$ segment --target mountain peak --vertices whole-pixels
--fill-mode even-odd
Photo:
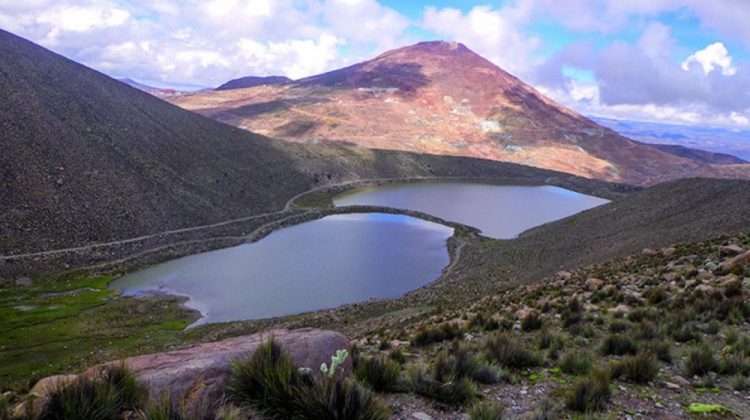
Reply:
[[[462,44],[454,41],[428,41],[386,52],[372,59],[345,68],[306,78],[276,89],[265,88],[220,98],[214,93],[209,102],[199,96],[183,96],[173,103],[192,109],[200,108],[199,113],[241,127],[284,140],[317,143],[343,142],[369,148],[403,150],[423,153],[466,156],[519,163],[605,180],[648,185],[676,178],[692,176],[716,176],[749,177],[747,168],[718,168],[691,158],[668,153],[647,145],[636,143],[560,105]]]

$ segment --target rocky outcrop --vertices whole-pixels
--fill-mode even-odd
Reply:
[[[125,364],[152,395],[169,395],[174,399],[185,400],[186,407],[205,403],[214,404],[220,402],[225,396],[225,387],[231,372],[231,362],[244,357],[252,352],[262,343],[273,338],[289,352],[293,361],[297,366],[317,369],[323,363],[330,364],[332,356],[340,349],[349,349],[349,342],[345,336],[337,332],[314,329],[277,330],[246,336],[236,337],[216,342],[208,343],[185,349],[133,357],[93,367],[79,376],[91,377],[108,365]],[[35,408],[34,412],[39,412],[50,392],[60,386],[64,386],[76,378],[74,374],[42,379],[32,390],[34,394]],[[341,366],[348,371],[352,370],[351,357]]]

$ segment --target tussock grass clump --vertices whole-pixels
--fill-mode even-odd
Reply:
[[[274,339],[262,344],[245,360],[237,361],[232,364],[232,373],[228,386],[231,397],[236,401],[250,405],[266,417],[299,419],[384,420],[388,418],[389,412],[374,396],[371,391],[353,380],[341,379],[334,375],[324,375],[320,372],[302,373],[293,365],[289,356]]]
[[[604,370],[596,370],[591,374],[582,378],[575,384],[567,397],[565,402],[568,409],[579,412],[586,413],[603,410],[610,399],[611,395],[610,382],[611,384],[611,372]]]
[[[621,333],[626,331],[630,329],[630,324],[628,321],[620,319],[612,319],[609,324],[609,332],[614,333]]]
[[[729,379],[731,380],[729,382],[733,390],[743,392],[741,391],[746,391],[750,390],[750,378],[741,375],[737,375]]]
[[[543,319],[541,314],[537,311],[533,311],[521,320],[521,329],[527,332],[541,329],[543,325]]]
[[[654,340],[644,343],[643,349],[650,352],[656,356],[660,360],[668,363],[672,363],[671,345],[668,341],[660,340]]]
[[[745,357],[741,355],[725,354],[719,362],[718,370],[721,374],[728,375],[742,374],[743,375],[750,375],[750,361]]]
[[[501,366],[516,369],[540,366],[542,362],[541,356],[519,343],[514,339],[507,336],[496,336],[487,340],[485,344],[485,356],[490,362],[494,362]]]
[[[571,351],[564,354],[559,363],[559,368],[566,373],[576,375],[582,375],[590,373],[593,367],[594,362],[594,358],[591,353],[583,351]]]
[[[702,338],[700,331],[692,324],[686,324],[670,331],[670,335],[675,341],[683,343],[696,342],[700,342]]]
[[[465,378],[486,384],[494,384],[500,382],[504,376],[493,367],[481,361],[464,346],[457,346],[449,351],[444,351],[438,354],[433,369],[433,375],[436,380],[442,382],[446,382],[456,379]]]
[[[652,381],[658,373],[660,367],[655,355],[648,351],[642,351],[634,356],[629,356],[617,365],[616,370],[619,376],[623,376],[626,381],[640,384]]]
[[[408,360],[407,356],[404,352],[402,348],[395,348],[397,349],[393,349],[388,352],[388,358],[393,361],[399,364],[404,365]]]
[[[167,395],[159,397],[150,397],[144,411],[138,411],[138,418],[144,420],[238,420],[242,418],[239,409],[235,407],[220,406],[218,410],[213,409],[207,404],[199,404],[193,407],[189,411],[183,404],[175,403]]]
[[[689,351],[685,363],[686,372],[691,375],[705,376],[712,371],[717,371],[719,364],[715,356],[713,351],[710,347],[703,345],[693,348]]]
[[[371,391],[352,379],[337,380],[329,377],[316,377],[312,383],[300,388],[300,392],[294,402],[299,406],[301,414],[295,418],[310,420],[326,419],[339,420],[387,420],[390,413],[388,409],[377,401]]]
[[[505,408],[502,404],[494,402],[484,403],[475,405],[471,407],[468,413],[470,420],[502,420],[504,417],[503,413]]]
[[[450,380],[445,382],[439,381],[432,377],[422,368],[417,368],[410,374],[410,387],[415,393],[434,400],[440,403],[451,406],[458,406],[468,404],[474,402],[478,396],[478,391],[476,386],[467,378],[446,378]]]
[[[79,419],[102,420],[112,420],[119,419],[123,411],[136,409],[140,403],[145,391],[137,382],[134,375],[123,365],[107,366],[98,374],[90,378],[80,378],[65,386],[60,387],[51,393],[50,400],[43,413],[39,416],[39,420],[68,420]]]
[[[600,350],[603,355],[615,355],[619,356],[626,355],[631,355],[637,353],[638,347],[634,341],[628,336],[621,334],[610,334],[605,338],[600,347]]]
[[[417,332],[412,341],[412,344],[416,346],[423,346],[456,338],[461,336],[463,333],[462,329],[455,323],[445,323],[437,327],[428,327],[422,326]]]
[[[355,367],[355,372],[357,379],[367,384],[377,391],[386,392],[395,392],[399,390],[399,377],[401,369],[401,365],[394,360],[375,356],[377,357],[367,357],[359,358]]]
[[[234,400],[254,407],[264,414],[270,417],[292,417],[297,415],[298,407],[291,403],[297,396],[302,383],[302,379],[297,369],[293,365],[290,357],[275,340],[272,339],[260,345],[247,359],[232,362],[232,373],[228,385],[228,391]]]

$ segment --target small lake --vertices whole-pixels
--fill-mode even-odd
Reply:
[[[521,232],[546,223],[564,218],[588,209],[607,203],[607,200],[551,186],[506,185],[488,184],[473,182],[448,182],[440,181],[361,188],[335,196],[333,200],[335,206],[362,205],[384,206],[422,212],[447,220],[472,226],[481,230],[483,235],[498,239],[510,239],[518,236]]]
[[[336,307],[341,305],[370,299],[395,297],[423,286],[437,279],[450,260],[445,241],[454,233],[452,228],[402,215],[378,214],[350,214],[331,216],[276,231],[255,243],[189,256],[161,264],[118,278],[108,286],[112,289],[122,289],[127,296],[156,291],[191,297],[187,306],[201,311],[205,316],[194,324],[274,317]]]

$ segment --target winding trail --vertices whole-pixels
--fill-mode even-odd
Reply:
[[[447,177],[411,177],[407,178],[384,178],[364,179],[339,183],[322,185],[297,194],[286,202],[282,210],[270,212],[228,220],[211,224],[177,229],[121,240],[68,248],[12,255],[0,255],[0,261],[5,261],[28,258],[48,256],[73,252],[84,252],[106,247],[122,245],[170,235],[199,231],[271,216],[281,216],[291,212],[295,201],[305,195],[319,191],[371,183],[407,182],[433,180],[498,180],[493,178]],[[259,227],[256,231],[279,221],[277,220]]]

